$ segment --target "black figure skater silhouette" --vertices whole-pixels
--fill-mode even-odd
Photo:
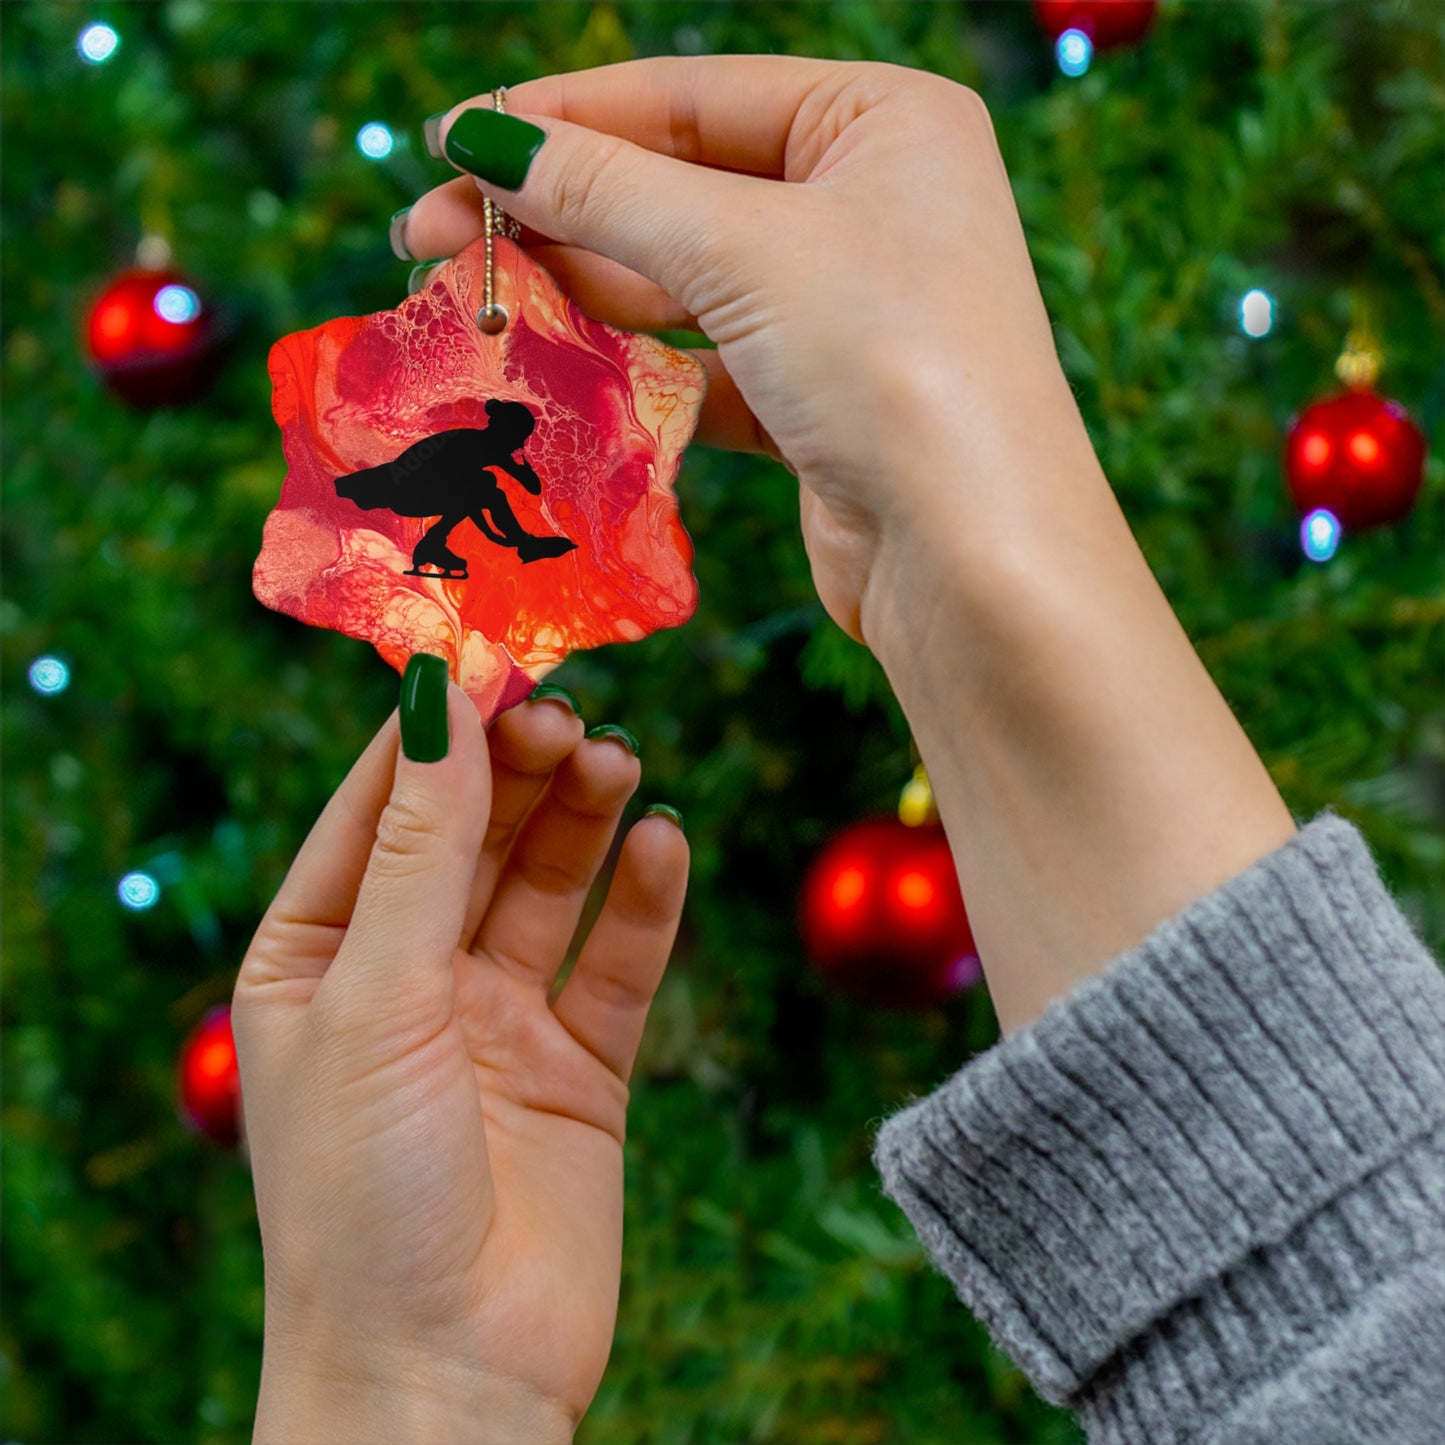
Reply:
[[[492,543],[516,550],[523,563],[560,556],[577,547],[575,542],[560,536],[534,536],[523,529],[491,467],[507,473],[533,495],[541,495],[541,481],[525,457],[518,454],[536,426],[532,411],[523,403],[493,399],[484,403],[489,424],[484,428],[456,428],[419,440],[392,461],[335,479],[337,494],[366,510],[386,508],[403,517],[440,517],[417,542],[408,575],[461,579],[468,577],[466,561],[446,545],[453,529],[468,517]]]

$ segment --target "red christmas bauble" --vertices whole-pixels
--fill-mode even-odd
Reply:
[[[120,274],[97,298],[86,317],[86,351],[109,387],[126,401],[141,407],[169,405],[194,398],[209,382],[214,370],[216,329],[213,316],[193,285],[181,274],[172,270],[133,269]]]
[[[919,1009],[937,1005],[980,978],[980,968],[953,861],[942,827],[935,824],[913,827],[885,818],[862,821],[845,829],[818,856],[805,878],[801,899],[801,923],[808,952],[816,967],[837,989],[861,1001],[887,1008]]]
[[[1313,403],[1294,420],[1287,436],[1284,463],[1289,490],[1302,517],[1321,507],[1331,512],[1347,532],[1399,521],[1410,511],[1421,485],[1426,451],[1425,438],[1401,404],[1359,387]]]
[[[1038,22],[1047,35],[1055,40],[1067,30],[1078,29],[1088,36],[1095,50],[1104,50],[1136,43],[1144,38],[1153,24],[1157,10],[1157,0],[1035,0],[1034,7]]]
[[[208,1012],[182,1047],[179,1068],[179,1095],[184,1116],[200,1131],[218,1143],[230,1147],[238,1144],[240,1136],[240,1078],[228,1006],[221,1006]]]

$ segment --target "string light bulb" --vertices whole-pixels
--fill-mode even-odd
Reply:
[[[87,26],[78,37],[76,47],[81,58],[91,65],[99,66],[111,59],[119,47],[119,35],[110,25],[98,22]]]

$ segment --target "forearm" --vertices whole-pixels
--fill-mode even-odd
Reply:
[[[864,603],[863,629],[904,708],[924,759],[958,865],[973,929],[1002,1027],[1016,1029],[1170,917],[1287,840],[1295,827],[1266,770],[1197,656],[1142,557],[1075,416],[1014,439],[1016,472],[974,506],[962,500],[942,525],[896,527],[882,536]],[[943,463],[923,446],[912,465],[926,471]],[[1009,465],[1006,449],[989,464]]]

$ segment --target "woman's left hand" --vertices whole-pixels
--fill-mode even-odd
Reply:
[[[652,816],[630,830],[603,909],[556,1001],[548,999],[640,768],[629,747],[613,736],[584,740],[582,722],[558,699],[531,700],[499,718],[489,738],[465,693],[448,686],[449,752],[437,762],[411,761],[399,750],[396,714],[383,727],[322,814],[259,928],[237,980],[232,1012],[265,1258],[266,1342],[255,1441],[568,1440],[600,1384],[614,1332],[620,1276],[624,1136],[630,1069],[677,928],[687,876],[687,843],[671,821]]]

